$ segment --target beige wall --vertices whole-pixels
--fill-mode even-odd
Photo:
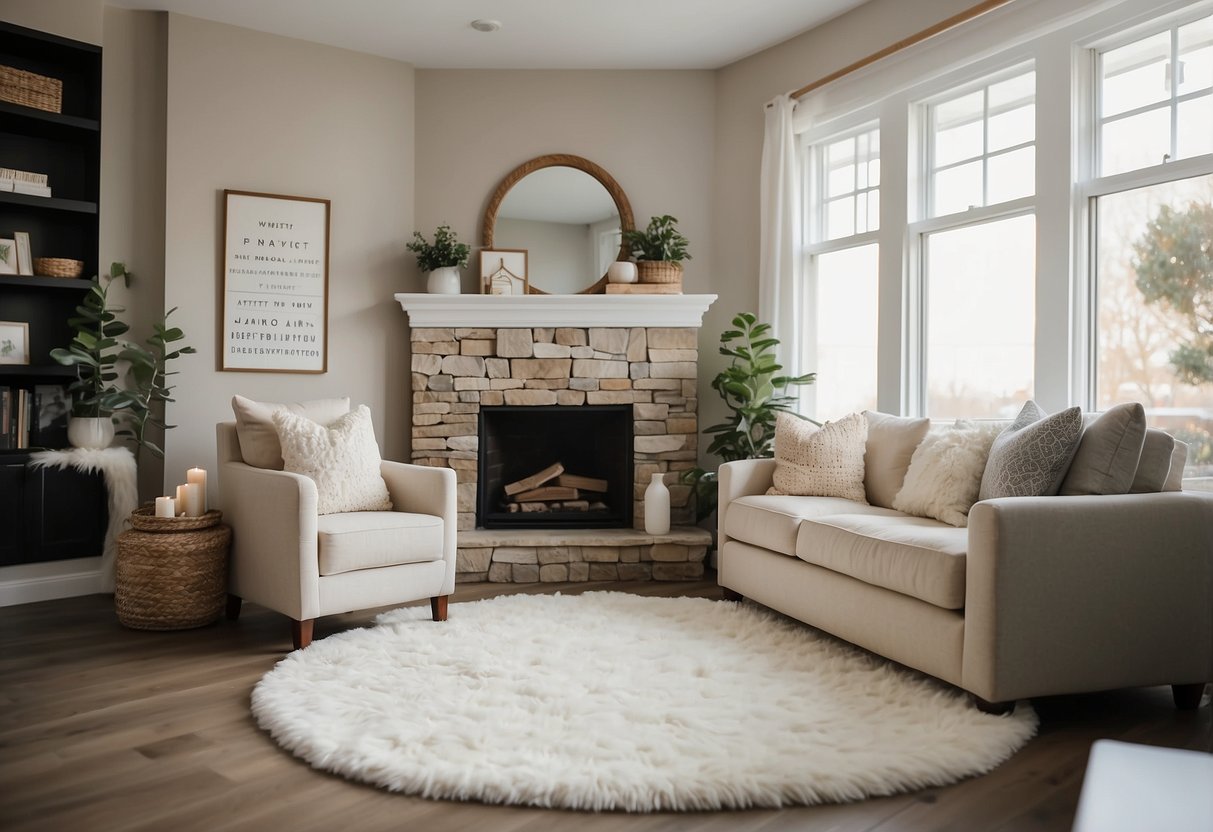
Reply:
[[[517,241],[525,240],[528,248],[527,276],[531,285],[552,293],[576,293],[601,277],[601,273],[591,277],[589,261],[592,253],[588,225],[580,224],[499,218],[494,228],[495,245],[501,248],[521,247]]]
[[[972,0],[874,0],[799,36],[721,69],[717,74],[714,187],[711,201],[714,269],[720,277],[715,283],[720,299],[705,317],[705,332],[720,333],[737,311],[758,311],[760,191],[759,181],[763,138],[763,105],[780,93],[789,92],[860,59],[971,6]],[[705,427],[723,419],[727,412],[706,382],[727,363],[714,349],[704,350],[700,366],[700,389],[709,393],[701,401],[700,421]]]
[[[103,39],[103,0],[0,0],[0,20],[33,29],[101,46]]]
[[[395,61],[172,14],[168,19],[167,204],[165,260],[165,306],[181,308],[177,319],[200,354],[182,359],[175,403],[168,419],[179,426],[170,434],[165,475],[166,485],[181,481],[190,465],[214,466],[216,422],[232,418],[230,399],[236,393],[262,400],[287,401],[343,394],[369,406],[385,457],[405,458],[408,432],[406,339],[403,315],[391,295],[405,288],[405,236],[413,226],[413,68]],[[329,315],[329,373],[322,375],[220,372],[216,370],[221,290],[221,192],[226,188],[331,199]]]

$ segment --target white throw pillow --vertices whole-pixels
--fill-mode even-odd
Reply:
[[[370,410],[362,405],[327,426],[282,409],[271,414],[281,445],[286,471],[305,475],[315,481],[318,494],[318,514],[358,511],[377,511],[392,510],[392,505],[386,485],[380,473],[380,453],[374,434]]]
[[[894,499],[901,489],[914,452],[926,435],[930,426],[929,418],[902,417],[871,411],[863,411],[867,424],[867,435],[864,478],[867,501],[872,505],[891,508]]]
[[[830,496],[843,498],[866,504],[864,484],[864,457],[868,423],[861,414],[852,414],[818,428],[812,423],[787,413],[779,413],[776,422],[775,448],[776,468],[773,479],[774,487],[767,493],[803,496]]]
[[[350,401],[348,397],[325,399],[291,403],[258,402],[236,394],[232,400],[238,438],[243,461],[253,467],[278,470],[283,470],[284,462],[276,429],[272,420],[272,414],[278,410],[285,410],[322,424],[328,424],[350,411]]]
[[[901,490],[893,500],[893,508],[908,514],[932,518],[957,527],[967,527],[967,516],[972,506],[977,500],[990,447],[1006,423],[977,423],[958,420],[953,427],[929,432],[915,450]]]

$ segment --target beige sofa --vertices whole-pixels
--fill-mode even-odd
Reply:
[[[746,597],[900,663],[942,679],[975,695],[979,707],[1005,711],[1018,698],[1170,683],[1179,707],[1197,707],[1205,683],[1213,679],[1213,494],[1178,492],[1091,496],[1018,497],[987,500],[972,506],[967,530],[885,508],[832,497],[766,496],[777,463],[767,459],[725,463],[719,474],[719,582],[729,598]]]

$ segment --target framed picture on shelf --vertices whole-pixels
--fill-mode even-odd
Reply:
[[[25,322],[14,322],[0,321],[0,364],[21,365],[26,365],[30,364],[29,343],[29,324]]]
[[[14,232],[14,236],[16,245],[17,263],[18,274],[28,276],[33,275],[32,258],[30,236],[28,232]]]
[[[326,199],[224,190],[224,237],[221,353],[218,367],[223,371],[327,373],[328,287],[330,201]]]
[[[0,238],[0,274],[18,274],[17,245],[15,239],[10,239]]]
[[[482,294],[499,295],[527,295],[529,290],[527,271],[528,249],[483,249],[480,253],[480,282]]]

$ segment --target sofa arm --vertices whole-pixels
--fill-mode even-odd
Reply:
[[[443,595],[453,593],[456,562],[458,518],[456,473],[452,468],[426,466],[383,460],[381,464],[381,474],[387,486],[395,510],[421,514],[437,515],[443,517],[443,558],[446,564]]]
[[[718,580],[722,586],[726,571],[724,564],[724,555],[725,545],[730,539],[725,532],[725,521],[729,505],[732,501],[742,497],[763,494],[772,486],[776,460],[768,458],[742,460],[724,463],[718,468],[717,535]]]
[[[1143,685],[1193,683],[1213,680],[1213,495],[1174,492],[1152,494],[994,499],[975,504],[969,516],[963,668],[964,687],[989,701]]]
[[[242,462],[226,461],[219,466],[220,501],[225,520],[233,529],[230,584],[232,592],[246,599],[286,614],[298,620],[316,617],[319,613],[317,537],[317,489],[314,481],[300,474],[252,467]]]

